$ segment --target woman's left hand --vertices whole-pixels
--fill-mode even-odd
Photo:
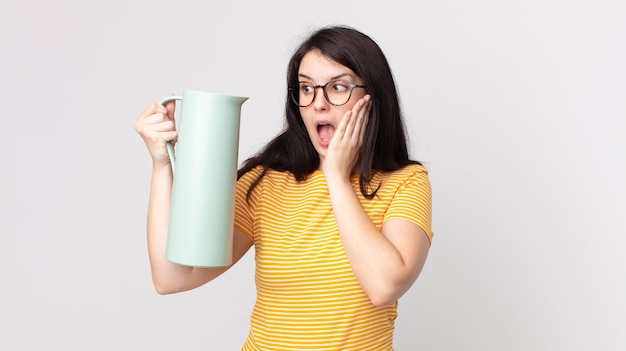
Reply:
[[[352,172],[358,161],[360,150],[362,146],[368,121],[369,114],[371,109],[371,96],[368,94],[357,102],[351,110],[346,112],[341,121],[329,145],[327,154],[324,160],[323,170],[327,177],[333,174],[348,178],[349,179]]]

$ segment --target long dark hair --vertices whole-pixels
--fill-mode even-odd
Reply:
[[[385,56],[379,46],[368,36],[352,28],[341,26],[334,26],[320,29],[312,34],[294,53],[288,65],[287,76],[287,88],[298,84],[298,74],[300,63],[306,53],[317,50],[325,56],[349,68],[362,79],[367,91],[372,96],[372,106],[363,143],[358,160],[359,181],[361,193],[367,198],[373,198],[380,185],[372,186],[370,182],[376,171],[392,171],[417,162],[409,159],[404,125],[393,75]],[[298,181],[303,181],[310,174],[319,168],[319,156],[310,139],[298,107],[291,100],[287,91],[285,103],[286,128],[262,150],[256,155],[246,160],[238,173],[238,178],[258,165],[263,166],[263,172],[250,187],[248,195],[269,169],[291,172]]]

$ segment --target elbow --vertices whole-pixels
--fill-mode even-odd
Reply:
[[[182,289],[178,288],[173,285],[168,283],[162,279],[158,279],[154,277],[153,278],[153,284],[156,292],[160,295],[167,295],[176,293],[181,291]]]
[[[388,274],[383,278],[378,279],[377,282],[371,281],[372,284],[365,291],[371,302],[375,306],[382,307],[393,303],[402,297],[411,287],[418,277],[421,270],[421,266],[405,274],[393,275]]]
[[[412,285],[416,278],[416,276],[409,278],[403,278],[380,280],[377,283],[370,286],[365,291],[372,304],[377,307],[383,307],[393,303],[400,299]]]
[[[378,287],[377,289],[372,289],[367,295],[370,301],[374,306],[379,307],[383,307],[388,305],[396,301],[399,297],[396,290],[391,288]]]
[[[175,292],[174,290],[156,282],[154,282],[154,287],[156,292],[160,295],[167,295],[171,294]]]
[[[382,295],[381,295],[370,296],[370,300],[373,305],[377,307],[383,307],[388,305],[396,301],[397,299],[390,297]]]
[[[155,284],[154,287],[155,287],[155,291],[160,295],[168,295],[173,293],[175,292],[170,289],[168,289],[165,287]]]

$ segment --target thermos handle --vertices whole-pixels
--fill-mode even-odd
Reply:
[[[175,166],[176,158],[174,148],[171,142],[168,141],[166,144],[167,149],[170,160],[170,163],[172,168],[172,172],[175,173]],[[169,96],[160,101],[160,104],[163,105],[171,101],[178,100],[182,100],[182,96]]]

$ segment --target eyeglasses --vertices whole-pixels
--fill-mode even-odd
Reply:
[[[350,100],[352,92],[355,88],[365,88],[365,85],[358,85],[339,80],[333,80],[335,81],[330,81],[323,85],[312,85],[307,83],[301,82],[296,86],[289,88],[289,92],[292,99],[295,104],[301,107],[307,107],[315,100],[317,89],[322,88],[325,99],[332,105],[339,106],[346,104]]]

